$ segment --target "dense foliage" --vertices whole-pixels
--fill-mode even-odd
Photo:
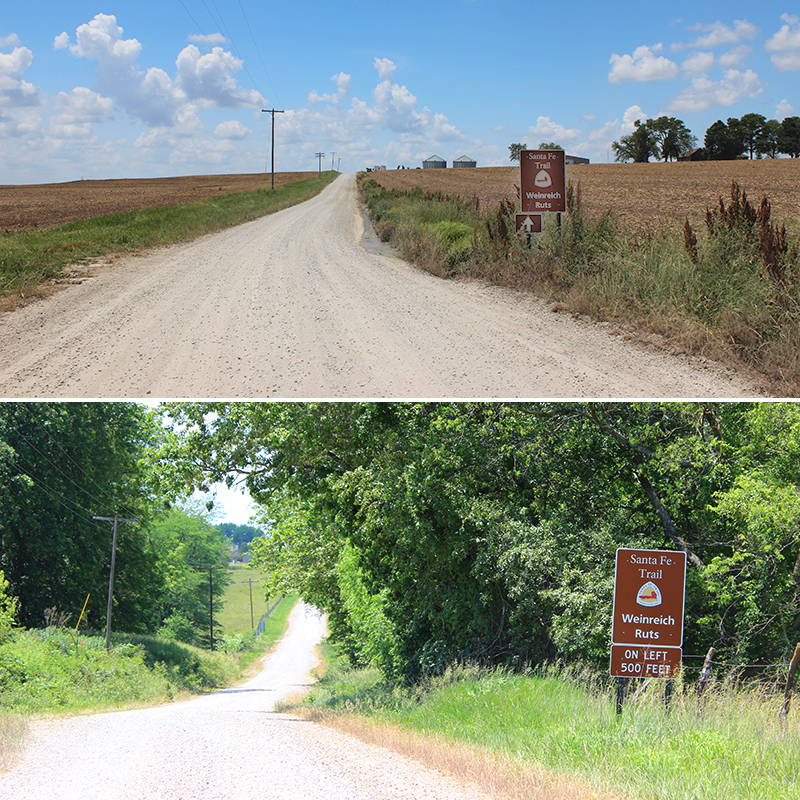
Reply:
[[[799,633],[800,411],[794,404],[579,404],[551,403],[171,404],[177,432],[161,453],[160,478],[172,487],[245,474],[249,490],[263,506],[268,533],[250,546],[256,562],[269,573],[273,591],[294,589],[329,613],[332,632],[356,662],[377,664],[388,677],[411,679],[440,671],[455,659],[516,666],[556,659],[606,665],[615,549],[621,546],[686,550],[689,561],[685,654],[702,656],[711,644],[722,657],[742,663],[775,662],[791,651]]]
[[[164,433],[150,410],[132,403],[0,403],[0,636],[13,624],[34,629],[54,620],[76,622],[89,595],[81,625],[88,630],[104,630],[112,544],[112,517],[120,517],[118,526],[112,630],[143,633],[160,632],[186,642],[207,645],[209,634],[209,568],[228,564],[223,534],[196,512],[164,508],[175,495],[160,496],[151,491],[146,453],[157,445]],[[221,593],[227,577],[221,569],[214,577],[215,592]]]

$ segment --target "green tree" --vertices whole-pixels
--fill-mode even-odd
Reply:
[[[712,124],[706,131],[704,144],[707,160],[733,160],[742,155],[745,149],[744,138],[737,119],[729,118],[727,124],[719,120]]]
[[[756,144],[758,154],[771,158],[776,158],[780,152],[780,141],[781,125],[778,121],[773,119],[765,122],[764,128],[761,136],[758,140]]]
[[[224,589],[230,582],[224,536],[218,527],[212,524],[199,509],[173,508],[150,525],[148,536],[150,549],[157,561],[157,568],[162,576],[163,590],[155,600],[157,615],[156,626],[163,634],[191,644],[208,647],[210,643],[210,602],[211,590],[209,580],[213,581],[213,610],[215,614],[222,610]]]
[[[647,163],[651,157],[658,158],[659,152],[657,139],[651,129],[638,119],[634,124],[635,128],[633,132],[612,143],[612,148],[615,153],[615,161],[624,162]]]
[[[800,156],[800,117],[794,116],[785,118],[782,122],[778,140],[779,148],[779,152],[788,155],[793,158]]]
[[[744,149],[748,154],[749,158],[753,159],[755,155],[760,154],[760,143],[765,142],[767,120],[763,115],[754,113],[748,113],[741,117],[739,121],[739,127],[744,145]]]
[[[5,403],[0,405],[0,565],[19,604],[19,623],[29,627],[42,625],[44,609],[54,606],[77,617],[88,593],[92,593],[86,617],[95,628],[104,626],[111,547],[111,525],[93,519],[93,515],[141,519],[141,524],[124,523],[119,526],[114,618],[117,628],[146,631],[152,622],[149,597],[158,590],[158,575],[141,530],[150,517],[154,498],[148,493],[141,457],[159,434],[149,413],[141,406],[129,403]]]
[[[645,124],[655,137],[661,156],[665,162],[676,159],[696,146],[697,140],[691,133],[683,121],[673,117],[662,116],[655,119],[648,119]]]
[[[523,150],[527,149],[527,144],[521,143],[512,143],[509,147],[509,158],[512,162],[515,161],[519,161],[521,156],[520,155]]]
[[[564,150],[563,146],[553,142],[541,142],[538,146],[538,150]]]

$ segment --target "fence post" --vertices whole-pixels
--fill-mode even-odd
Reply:
[[[625,696],[628,684],[629,678],[619,677],[617,679],[616,694],[616,713],[618,716],[622,714]]]
[[[711,675],[712,669],[712,660],[715,648],[711,647],[706,656],[701,672],[698,684],[698,697],[702,698],[707,682]]]
[[[676,682],[674,678],[667,678],[665,683],[664,696],[665,710],[666,714],[669,714],[671,710],[671,704]]]
[[[793,687],[795,676],[800,660],[800,642],[796,646],[789,668],[786,685],[784,702],[779,713],[779,718],[782,726],[785,726],[790,706]]]

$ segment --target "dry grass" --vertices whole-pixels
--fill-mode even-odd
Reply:
[[[396,725],[350,714],[330,713],[305,706],[296,706],[291,711],[311,721],[331,727],[366,743],[386,748],[418,761],[428,767],[475,785],[490,796],[512,800],[621,800],[620,796],[596,790],[571,778],[548,771],[543,767],[537,769],[494,752],[465,744],[453,744],[439,737],[408,730]]]
[[[16,715],[0,714],[0,772],[8,771],[22,754],[25,739],[28,733],[28,725],[24,719]]]

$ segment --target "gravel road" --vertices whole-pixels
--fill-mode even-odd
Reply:
[[[300,603],[291,614],[289,630],[258,676],[246,684],[195,700],[152,709],[102,714],[35,723],[23,760],[11,772],[0,776],[0,797],[9,800],[294,800],[489,800],[483,793],[386,749],[367,744],[321,726],[272,711],[277,700],[310,685],[308,673],[314,664],[314,647],[323,635],[324,620],[315,610]]]
[[[551,312],[542,301],[481,283],[443,281],[392,256],[365,248],[364,224],[357,204],[354,175],[341,176],[313,200],[279,213],[193,242],[92,266],[91,275],[49,297],[0,317],[0,396],[19,399],[35,397],[154,398],[224,397],[392,398],[429,397],[476,398],[753,397],[757,392],[734,374],[705,362],[690,362],[632,345],[596,326]]]

